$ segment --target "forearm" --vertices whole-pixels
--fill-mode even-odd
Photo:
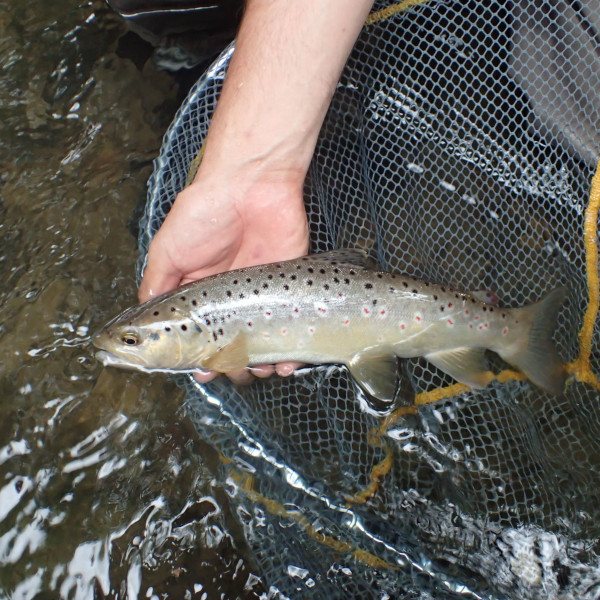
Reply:
[[[249,0],[236,43],[236,48],[207,139],[204,158],[199,174],[229,163],[239,172],[241,166],[247,166],[251,177],[264,173],[269,177],[296,181],[301,185],[311,158],[320,128],[344,64],[372,4],[372,0]]]

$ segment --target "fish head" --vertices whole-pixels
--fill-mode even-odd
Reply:
[[[152,306],[146,307],[142,305],[127,310],[104,326],[92,339],[93,345],[99,350],[95,357],[106,366],[113,366],[150,372],[156,371],[177,372],[200,370],[203,357],[202,333],[194,321],[184,315],[171,313],[168,317]]]

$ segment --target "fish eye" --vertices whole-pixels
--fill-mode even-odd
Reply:
[[[131,345],[136,345],[139,343],[139,339],[137,335],[133,333],[129,332],[123,334],[121,339],[124,344]]]

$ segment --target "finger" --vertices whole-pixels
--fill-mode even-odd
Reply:
[[[138,292],[138,297],[140,302],[145,302],[155,297],[172,290],[179,286],[181,277],[181,273],[174,273],[158,256],[162,255],[158,252],[154,253],[151,246],[148,256],[148,260]]]
[[[203,384],[211,381],[217,377],[220,373],[213,371],[203,371],[199,372],[195,372],[193,375],[194,379],[199,383]]]
[[[286,362],[275,364],[275,370],[278,375],[284,377],[290,376],[296,370],[302,367],[305,363],[297,362],[293,362]]]
[[[247,369],[242,369],[244,370],[234,371],[227,373],[227,377],[236,385],[248,385],[254,381],[254,377],[251,372]]]
[[[272,375],[275,371],[275,365],[257,365],[249,368],[251,374],[258,378],[267,378]]]

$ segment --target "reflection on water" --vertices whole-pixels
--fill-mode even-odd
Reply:
[[[201,441],[180,409],[183,392],[163,378],[102,369],[93,358],[89,344],[90,331],[135,299],[134,270],[136,243],[127,225],[137,204],[144,199],[146,181],[163,132],[175,108],[176,89],[170,77],[146,63],[140,70],[133,61],[115,56],[116,43],[124,28],[101,2],[0,3],[0,281],[0,482],[0,598],[185,597],[255,597],[256,579],[239,555],[229,533],[233,528],[225,494],[214,481],[215,452]]]

